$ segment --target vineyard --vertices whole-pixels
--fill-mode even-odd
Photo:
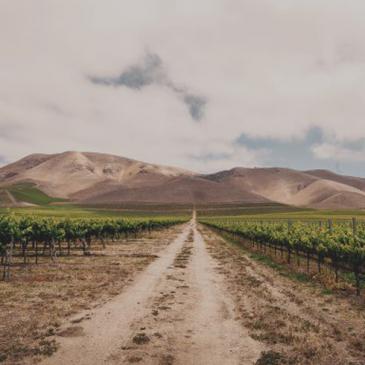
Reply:
[[[39,256],[46,256],[54,261],[59,256],[69,255],[75,250],[81,250],[84,255],[89,255],[92,244],[100,244],[105,247],[108,240],[119,240],[122,236],[135,235],[143,232],[157,229],[166,228],[179,223],[183,223],[186,219],[182,217],[134,218],[113,219],[109,218],[105,219],[99,218],[65,219],[49,218],[26,216],[17,217],[12,215],[4,215],[0,217],[0,255],[3,268],[2,278],[6,280],[10,279],[11,265],[12,267],[14,257],[22,257],[24,264],[28,264],[31,259],[37,265]]]
[[[190,364],[194,363],[307,364],[351,364],[361,365],[365,356],[364,337],[364,296],[355,297],[356,286],[360,293],[364,270],[364,248],[365,227],[361,220],[266,219],[262,217],[224,216],[199,216],[199,211],[192,216],[169,213],[158,215],[148,212],[135,216],[47,217],[32,215],[0,215],[1,268],[0,287],[0,362],[5,365],[39,363],[46,365],[80,364],[97,365],[113,359],[118,363],[163,363]],[[325,285],[307,285],[318,280]],[[80,347],[88,350],[80,354]],[[267,362],[273,358],[280,362]]]
[[[216,218],[201,218],[200,222],[221,232],[227,233],[238,239],[243,239],[251,244],[253,248],[261,251],[265,254],[269,254],[269,250],[275,256],[279,255],[290,264],[295,260],[297,265],[304,259],[307,273],[309,273],[310,263],[314,261],[320,274],[323,266],[330,268],[333,272],[336,282],[338,282],[340,272],[351,273],[354,277],[357,295],[360,295],[360,291],[365,272],[365,226],[354,219],[350,222],[338,221],[335,225],[331,219],[325,225],[323,221],[267,221],[247,220],[230,217],[218,217]]]

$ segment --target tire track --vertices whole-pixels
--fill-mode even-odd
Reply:
[[[201,365],[210,364],[215,365],[228,364],[254,364],[262,350],[262,345],[249,337],[246,330],[242,328],[235,318],[235,310],[233,302],[224,288],[224,284],[215,271],[216,263],[209,255],[206,249],[204,240],[197,230],[194,223],[192,230],[173,264],[157,286],[156,295],[152,300],[150,311],[142,320],[134,324],[135,332],[121,352],[114,354],[111,364],[132,363],[138,363],[150,365],[184,365],[188,364]]]
[[[52,357],[44,361],[43,365],[98,365],[105,364],[112,365],[138,363],[146,365],[185,365],[189,364],[200,365],[248,365],[254,364],[263,350],[263,345],[248,335],[248,330],[242,327],[236,316],[235,304],[225,287],[224,278],[217,272],[218,262],[209,255],[204,239],[198,231],[195,217],[187,224],[183,231],[157,259],[121,294],[113,300],[95,311],[88,320],[78,325],[75,333],[61,339],[61,349]]]
[[[88,321],[83,322],[81,329],[78,329],[77,336],[61,337],[56,339],[60,342],[60,349],[51,357],[42,362],[43,365],[94,365],[109,364],[110,356],[118,349],[120,349],[126,338],[129,338],[131,325],[146,315],[147,306],[149,298],[153,296],[155,288],[160,278],[170,265],[171,265],[186,239],[191,227],[191,223],[186,225],[183,231],[160,255],[126,290],[105,305],[93,311],[93,313],[87,312],[79,314],[78,317],[92,316]]]

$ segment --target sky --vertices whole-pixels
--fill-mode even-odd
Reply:
[[[110,153],[145,161],[176,166],[200,172],[213,172],[238,166],[277,166],[304,169],[322,168],[345,174],[365,176],[365,2],[361,0],[186,0],[70,0],[0,0],[0,166],[32,153],[55,153],[71,150]]]

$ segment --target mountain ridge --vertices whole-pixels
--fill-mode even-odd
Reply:
[[[335,174],[328,170],[312,170],[302,171],[293,169],[276,167],[258,167],[252,168],[238,167],[209,174],[201,174],[174,167],[148,163],[115,155],[93,152],[68,151],[55,154],[32,154],[0,168],[0,188],[25,182],[33,184],[43,192],[53,197],[68,199],[73,202],[88,204],[159,203],[206,204],[213,203],[262,203],[275,202],[295,206],[325,209],[358,209],[365,208],[365,178]]]

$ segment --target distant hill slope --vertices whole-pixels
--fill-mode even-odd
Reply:
[[[158,184],[149,186],[121,186],[115,189],[111,189],[107,192],[84,199],[84,202],[92,204],[101,204],[107,202],[113,202],[117,203],[128,202],[165,203],[192,204],[223,203],[261,203],[268,202],[268,199],[253,193],[228,186],[227,184],[221,184],[204,178],[200,176],[181,176],[169,179]]]
[[[140,184],[143,181],[148,180],[148,183],[152,183],[156,180],[166,179],[182,175],[190,175],[191,173],[180,169],[149,164],[117,156],[97,153],[66,152],[64,153],[49,155],[31,155],[24,158],[15,163],[11,164],[0,169],[0,184],[6,184],[20,182],[32,182],[48,194],[62,198],[68,198],[78,192],[86,189],[90,189],[94,186],[101,183],[109,183],[113,182],[117,184],[130,185]]]
[[[317,178],[298,171],[282,168],[242,168],[238,167],[227,171],[219,172],[215,174],[206,176],[209,179],[223,183],[239,187],[264,197],[269,200],[286,204],[290,202],[295,194],[317,180]]]
[[[236,168],[229,170],[210,175],[206,178],[222,183],[237,186],[273,201],[289,205],[327,209],[360,209],[365,208],[365,183],[363,187],[361,178],[342,176],[329,172],[320,171],[305,172],[284,168]]]
[[[245,168],[241,167],[206,175],[199,174],[178,168],[156,165],[108,154],[84,152],[66,152],[57,154],[33,154],[0,169],[0,189],[7,189],[11,186],[27,183],[50,197],[67,199],[71,201],[88,204],[157,203],[203,204],[212,203],[260,203],[277,202],[290,205],[328,209],[350,209],[365,208],[365,179],[340,175],[324,170],[300,171],[284,168]],[[11,203],[4,193],[2,198],[7,204]],[[49,199],[50,204],[58,200]],[[18,194],[17,201],[23,195]]]
[[[331,180],[337,182],[347,185],[352,186],[360,190],[365,191],[365,178],[356,177],[341,175],[332,172],[327,170],[310,170],[305,172],[308,174],[322,179],[324,179]]]

